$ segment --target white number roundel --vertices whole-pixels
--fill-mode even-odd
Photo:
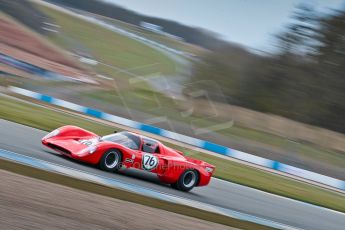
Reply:
[[[151,154],[147,154],[147,153],[143,155],[143,158],[142,163],[143,169],[151,171],[149,170],[155,169],[158,164],[158,158],[155,156]]]

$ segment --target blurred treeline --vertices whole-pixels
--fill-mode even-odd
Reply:
[[[287,26],[285,30],[276,36],[275,40],[277,49],[274,53],[262,55],[255,55],[243,49],[229,45],[221,47],[206,55],[194,68],[194,76],[193,81],[208,80],[213,80],[220,86],[226,98],[227,103],[234,104],[263,112],[276,114],[299,121],[345,133],[345,10],[335,11],[331,14],[321,16],[310,7],[300,6],[296,10],[291,24]],[[201,88],[207,89],[216,101],[220,93],[208,89],[207,81]]]

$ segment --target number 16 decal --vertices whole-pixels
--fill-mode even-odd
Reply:
[[[143,169],[150,171],[151,170],[155,168],[158,164],[158,158],[155,156],[151,154],[147,154],[147,153],[143,155],[142,164]]]

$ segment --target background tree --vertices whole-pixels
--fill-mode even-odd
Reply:
[[[321,15],[308,6],[303,5],[298,7],[292,17],[292,21],[285,30],[276,36],[277,52],[267,55],[255,55],[243,49],[230,49],[224,46],[205,56],[202,62],[196,63],[193,80],[212,79],[221,86],[223,93],[227,95],[229,103],[268,113],[284,116],[288,118],[338,131],[345,132],[345,101],[345,10],[335,11],[328,15]]]

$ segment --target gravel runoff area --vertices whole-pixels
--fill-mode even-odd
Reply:
[[[76,229],[138,229],[142,230],[147,229],[152,229],[179,230],[186,229],[191,230],[196,229],[200,230],[209,229],[215,230],[222,229],[236,229],[230,227],[157,209],[133,203],[106,197],[67,187],[23,176],[6,171],[0,169],[0,229],[67,229],[71,230]]]

